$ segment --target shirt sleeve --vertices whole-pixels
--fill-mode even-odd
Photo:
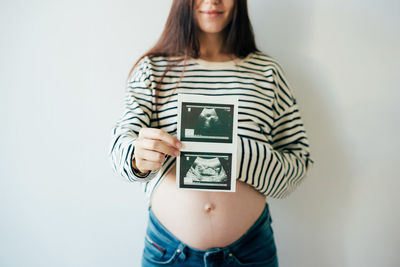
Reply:
[[[158,171],[151,171],[145,176],[139,176],[134,173],[132,166],[132,158],[135,146],[134,144],[138,136],[140,129],[144,127],[150,127],[150,124],[152,116],[154,96],[154,79],[151,67],[151,63],[149,57],[143,57],[135,67],[128,79],[125,88],[125,97],[124,110],[122,115],[111,129],[111,138],[108,151],[109,158],[110,158],[113,171],[117,174],[127,179],[132,182],[138,181],[143,182],[149,181],[155,177]]]
[[[241,168],[239,174],[239,179],[249,184],[262,194],[274,198],[285,198],[296,189],[306,176],[314,162],[310,155],[309,142],[301,115],[294,97],[284,73],[279,64],[275,62],[275,67],[273,73],[275,85],[275,96],[272,104],[273,122],[269,138],[270,142],[263,142],[254,138],[239,136],[238,144],[241,149],[239,152],[242,163],[247,161],[247,169]]]

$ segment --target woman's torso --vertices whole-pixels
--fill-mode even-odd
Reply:
[[[236,179],[236,192],[221,192],[201,191],[178,189],[176,185],[176,166],[175,164],[163,179],[152,194],[150,205],[154,214],[167,229],[179,239],[188,245],[198,249],[206,249],[214,247],[221,247],[226,246],[234,242],[248,230],[261,214],[265,206],[266,200],[264,196],[256,191],[253,187]]]
[[[171,233],[188,245],[198,249],[205,249],[224,246],[231,244],[246,232],[261,214],[265,206],[266,198],[249,184],[236,180],[236,192],[215,192],[178,189],[176,185],[176,165],[175,163],[158,184],[151,195],[150,204],[155,215]],[[154,127],[158,127],[158,119],[162,121],[162,129],[170,133],[176,131],[176,126],[172,124],[176,121],[176,105],[177,95],[171,93],[172,88],[176,83],[180,84],[179,93],[190,93],[195,92],[201,94],[232,95],[240,97],[238,120],[238,134],[249,136],[269,142],[268,136],[262,133],[269,131],[268,125],[272,123],[271,104],[274,96],[273,91],[268,89],[272,85],[268,77],[264,75],[264,66],[268,60],[263,55],[251,53],[244,59],[238,62],[210,62],[203,60],[190,60],[185,71],[189,75],[183,76],[181,84],[179,82],[182,66],[172,69],[163,84],[157,81],[158,118],[153,118]],[[163,73],[166,60],[162,57],[157,57],[154,64],[151,68],[158,77]],[[238,154],[238,162],[242,156]],[[223,79],[224,83],[218,83]]]

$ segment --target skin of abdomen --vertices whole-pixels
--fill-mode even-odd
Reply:
[[[241,237],[253,224],[261,214],[265,206],[266,201],[266,197],[258,192],[251,186],[236,179],[236,192],[219,192],[179,189],[176,185],[176,163],[169,172],[160,182],[152,194],[150,203],[152,211],[159,221],[176,237],[186,244],[194,248],[203,250],[215,247],[223,247],[232,243]]]

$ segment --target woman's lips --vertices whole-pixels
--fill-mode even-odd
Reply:
[[[217,17],[223,13],[224,12],[214,11],[201,11],[199,12],[208,17]]]

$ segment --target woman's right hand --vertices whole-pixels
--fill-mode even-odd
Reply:
[[[157,128],[140,128],[139,135],[135,142],[134,156],[133,167],[143,173],[154,170],[159,170],[165,160],[166,154],[173,156],[178,156],[180,153],[180,148],[182,147],[182,143],[175,137],[171,135],[165,131]]]

